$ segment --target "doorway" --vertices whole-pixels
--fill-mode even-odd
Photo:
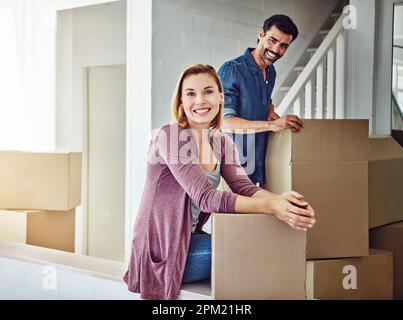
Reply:
[[[124,261],[125,208],[125,129],[126,109],[125,105],[126,85],[125,65],[115,65],[111,66],[87,67],[87,92],[88,102],[86,127],[84,132],[87,136],[86,145],[83,150],[84,156],[87,160],[87,185],[85,202],[88,220],[87,231],[88,255],[113,260]]]

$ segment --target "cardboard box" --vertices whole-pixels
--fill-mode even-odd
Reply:
[[[270,134],[266,162],[266,176],[267,184],[263,187],[272,192],[280,194],[286,191],[294,190],[302,194],[315,210],[317,222],[313,229],[307,232],[307,259],[316,259],[368,256],[368,120],[304,120],[304,127],[299,134],[294,134],[289,130]]]
[[[391,252],[375,250],[371,249],[369,257],[307,261],[307,275],[306,286],[308,299],[333,300],[388,300],[393,298],[393,256]]]
[[[214,214],[213,218],[212,257],[212,299],[223,299],[227,300],[242,299],[305,299],[305,255],[306,233],[294,230],[271,215],[248,214]]]
[[[370,230],[370,246],[374,248],[385,250],[393,252],[394,259],[393,264],[394,294],[394,299],[403,300],[403,222],[397,223],[381,227]]]
[[[0,240],[13,241],[13,242],[26,243],[27,237],[27,218],[26,213],[20,212],[15,212],[0,210]]]
[[[0,152],[0,208],[7,209],[16,208],[67,211],[79,206],[81,200],[81,153],[63,153],[59,152],[49,153],[10,152]]]
[[[369,227],[374,228],[403,220],[403,204],[402,200],[403,190],[403,148],[391,137],[374,137],[369,139],[369,195],[370,202],[369,205]]]
[[[17,242],[60,250],[74,252],[75,244],[75,209],[66,212],[60,211],[22,210],[15,211],[5,210],[0,210],[0,240],[4,240]]]

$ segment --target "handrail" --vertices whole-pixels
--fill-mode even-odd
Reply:
[[[321,44],[310,60],[289,91],[283,100],[279,105],[276,111],[281,115],[288,111],[292,106],[294,102],[297,102],[298,106],[300,105],[298,99],[299,94],[310,79],[312,75],[316,70],[318,66],[323,60],[325,56],[337,40],[339,36],[344,29],[343,24],[346,14],[342,14]],[[341,71],[343,76],[342,82],[344,83],[344,67],[343,70],[338,70],[339,72]],[[312,89],[311,84],[308,88]],[[323,75],[323,70],[320,71]],[[334,58],[334,52],[333,55]]]
[[[392,90],[392,98],[393,106],[397,109],[399,114],[400,114],[402,121],[403,119],[403,112],[400,107],[399,103],[396,96],[394,92]]]

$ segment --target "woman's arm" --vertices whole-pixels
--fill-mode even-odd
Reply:
[[[149,153],[149,160],[153,164],[161,165],[166,165],[175,179],[192,200],[196,206],[204,212],[214,212],[231,213],[235,212],[235,204],[237,195],[230,192],[221,192],[215,189],[209,182],[201,167],[198,163],[198,159],[192,151],[191,135],[187,130],[179,128],[177,125],[167,125],[156,131],[151,142]],[[167,187],[166,192],[171,192]]]
[[[231,141],[229,137],[225,136],[224,149],[224,155],[222,169],[222,175],[233,192],[238,194],[236,201],[235,208],[235,213],[254,213],[273,214],[280,220],[285,222],[292,228],[305,231],[313,226],[317,222],[314,218],[314,211],[310,205],[305,201],[303,196],[293,191],[285,193],[281,195],[277,195],[257,187],[253,184],[240,164],[237,150],[235,144]]]

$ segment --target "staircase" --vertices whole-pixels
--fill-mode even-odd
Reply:
[[[297,64],[278,90],[273,100],[276,106],[276,112],[282,115],[289,113],[295,114],[305,119],[340,119],[344,118],[345,55],[346,41],[346,32],[343,26],[343,21],[346,16],[342,13],[345,2],[341,1],[334,11],[329,17],[300,59]]]

